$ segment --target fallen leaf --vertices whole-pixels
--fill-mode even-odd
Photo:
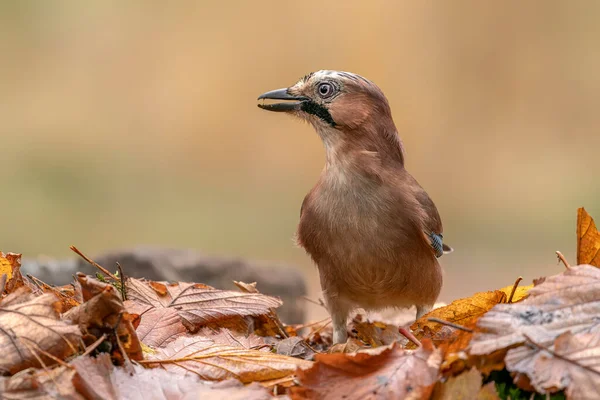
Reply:
[[[528,297],[529,291],[531,289],[535,286],[533,284],[526,286],[518,286],[514,292],[513,297],[511,302],[514,303],[521,301]],[[505,294],[508,301],[513,290],[513,285],[510,285],[499,290]]]
[[[132,323],[134,317],[125,311],[124,305],[116,288],[109,284],[101,282],[82,273],[78,273],[76,277],[82,289],[84,303],[68,311],[64,317],[78,324],[83,334],[83,339],[86,345],[90,345],[105,334],[112,350],[113,359],[122,365],[124,359],[120,352],[121,345],[131,360],[143,360],[142,348]]]
[[[575,335],[569,332],[560,335],[555,341],[553,353],[542,350],[536,358],[533,369],[527,373],[534,388],[540,393],[553,392],[566,389],[567,398],[578,399],[592,399],[600,393],[600,331]]]
[[[430,318],[437,318],[449,322],[464,326],[478,319],[496,305],[505,301],[507,296],[502,290],[475,293],[473,296],[456,300],[447,306],[436,309],[428,313],[415,322],[410,328],[416,332],[415,334],[419,339],[427,327],[427,332],[432,335],[440,331],[445,325],[427,320]],[[442,339],[447,341],[447,338]]]
[[[17,288],[24,285],[23,278],[20,272],[21,260],[21,254],[15,253],[9,253],[5,254],[0,251],[0,276],[5,275],[7,276],[6,281],[4,285],[3,291],[6,293],[11,293]],[[1,291],[0,295],[2,295]]]
[[[433,400],[468,400],[477,399],[479,393],[482,387],[482,381],[483,379],[480,372],[475,367],[455,377],[450,377],[446,382],[437,384],[432,397]]]
[[[577,264],[589,264],[600,268],[600,233],[597,229],[593,219],[586,211],[583,207],[578,209],[577,224]]]
[[[220,381],[230,378],[235,378],[245,383],[257,381],[265,381],[283,377],[293,374],[297,368],[307,368],[311,366],[311,362],[299,359],[257,350],[253,350],[216,343],[209,338],[194,336],[192,337],[180,337],[166,346],[158,349],[156,354],[148,356],[150,358],[142,363],[155,366],[159,365],[169,371],[181,374],[195,374],[204,380]]]
[[[317,354],[312,368],[305,370],[298,370],[297,374],[301,386],[291,388],[292,399],[373,399],[391,398],[406,399],[428,399],[438,376],[438,371],[441,360],[441,351],[434,348],[431,340],[423,340],[422,347],[414,351],[402,349],[396,344],[364,351],[354,354]]]
[[[376,320],[368,320],[361,314],[357,314],[352,320],[348,328],[354,333],[359,340],[373,348],[390,344],[399,341],[406,345],[408,340],[399,332],[399,325],[390,324]]]
[[[495,382],[489,382],[482,387],[478,394],[477,400],[501,400],[501,399],[496,389]]]
[[[442,351],[444,359],[440,369],[445,376],[455,375],[471,367],[472,363],[465,351],[473,335],[473,331],[476,327],[477,320],[496,305],[507,300],[507,295],[500,290],[476,293],[470,297],[456,300],[446,306],[433,310],[414,323],[411,327],[414,331],[415,336],[420,340],[430,338]],[[459,329],[436,322],[427,320],[430,318],[435,318],[455,324],[465,328],[466,330]],[[488,367],[492,368],[502,368],[502,364]],[[414,348],[413,344],[409,342],[408,347]]]
[[[277,343],[275,347],[275,350],[277,354],[304,359],[305,360],[311,360],[314,358],[315,352],[305,341],[305,340],[299,337],[291,337],[282,340]]]
[[[77,326],[61,320],[58,313],[59,303],[55,295],[47,294],[37,297],[24,291],[17,291],[6,298],[0,306],[0,355],[0,372],[7,372],[12,374],[32,366],[41,367],[38,357],[47,365],[53,365],[56,361],[44,354],[49,354],[60,359],[64,359],[77,351],[81,334]]]
[[[367,347],[361,340],[354,338],[350,337],[346,342],[333,344],[327,351],[327,353],[355,353],[364,350],[371,349],[371,347]]]
[[[61,302],[61,306],[59,312],[62,314],[74,307],[79,305],[84,301],[80,297],[78,292],[72,284],[61,286],[53,286],[49,285],[42,281],[34,277],[31,278],[32,285],[34,285],[38,288],[41,293],[51,293],[55,295]]]
[[[269,392],[259,384],[255,383],[245,386],[237,380],[229,380],[222,382],[208,384],[199,380],[194,374],[185,376],[169,372],[163,369],[146,369],[137,365],[133,365],[133,373],[128,372],[123,368],[113,366],[108,355],[104,354],[94,358],[88,357],[80,357],[71,362],[78,374],[73,378],[73,385],[86,399],[97,400],[116,400],[120,399],[135,400],[192,400],[204,398],[226,398],[230,400],[272,400]]]
[[[250,321],[246,320],[247,317],[269,314],[271,308],[279,307],[282,303],[279,299],[258,293],[244,293],[232,291],[218,290],[206,285],[190,283],[175,283],[171,284],[158,282],[150,283],[146,281],[131,278],[127,280],[128,299],[125,303],[127,310],[131,313],[141,315],[141,320],[138,330],[145,344],[156,347],[164,346],[184,333],[181,324],[191,333],[197,332],[201,327],[223,327],[238,331],[248,331]]]
[[[87,399],[96,400],[119,400],[119,395],[111,378],[112,373],[114,369],[109,353],[103,353],[94,358],[87,356],[75,358],[70,364],[74,367],[77,374],[73,377],[72,382],[77,391]]]
[[[594,316],[600,314],[600,269],[590,266],[583,265],[573,267],[557,275],[548,277],[543,283],[531,289],[528,298],[516,304],[499,304],[478,320],[478,327],[483,331],[475,335],[471,341],[470,348],[470,354],[487,354],[517,344],[525,342],[527,336],[542,344],[552,343],[556,337],[568,330],[574,333],[579,332],[587,332],[600,327],[600,320]]]
[[[0,398],[3,400],[54,400],[58,399],[65,400],[87,400],[76,392],[71,382],[74,375],[75,371],[64,366],[44,370],[31,368],[21,371],[5,381],[0,383]]]
[[[204,328],[196,334],[196,335],[208,338],[217,344],[221,344],[235,347],[239,347],[247,349],[253,349],[264,348],[267,352],[269,348],[264,338],[254,334],[244,335],[235,334],[227,329],[223,329],[213,330],[208,328]]]
[[[600,320],[596,317],[600,312],[600,269],[587,265],[573,267],[557,275],[551,276],[531,290],[528,298],[520,303],[512,304],[499,304],[477,321],[480,332],[475,334],[471,341],[469,351],[472,356],[479,356],[485,359],[490,353],[497,358],[499,354],[503,357],[508,370],[514,373],[520,387],[526,389],[529,383],[517,374],[526,374],[530,380],[534,380],[533,372],[541,353],[537,346],[523,344],[531,340],[545,348],[552,349],[555,340],[562,334],[569,331],[574,334],[597,332],[600,328]]]

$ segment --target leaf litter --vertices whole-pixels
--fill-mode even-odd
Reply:
[[[349,342],[332,346],[330,319],[298,326],[284,325],[276,314],[282,300],[259,292],[257,283],[235,282],[240,291],[221,290],[195,282],[154,282],[111,273],[72,246],[74,251],[101,271],[95,278],[78,273],[74,282],[56,288],[30,276],[20,274],[20,253],[0,253],[0,394],[1,399],[195,399],[199,398],[258,399],[284,398],[301,399],[476,399],[480,400],[545,398],[592,399],[600,392],[600,235],[591,216],[582,208],[578,210],[577,235],[577,265],[571,266],[560,252],[556,252],[566,269],[561,273],[536,279],[531,286],[521,285],[521,278],[498,290],[478,293],[436,308],[410,326],[418,344],[408,341],[401,332],[411,321],[396,313],[357,313],[349,323]]]

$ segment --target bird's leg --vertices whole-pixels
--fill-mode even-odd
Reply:
[[[417,305],[416,308],[417,312],[416,313],[416,320],[418,320],[424,315],[428,313],[433,307],[430,305]]]
[[[349,304],[348,304],[337,296],[326,296],[326,303],[332,319],[333,329],[333,343],[345,343],[348,337],[347,330],[347,319],[349,312]]]

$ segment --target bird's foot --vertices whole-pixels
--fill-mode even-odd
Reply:
[[[420,348],[422,345],[420,341],[416,338],[410,330],[410,328],[399,327],[399,333],[406,337],[409,341],[413,342],[416,346]]]

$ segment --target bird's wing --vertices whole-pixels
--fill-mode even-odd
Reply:
[[[443,243],[443,229],[441,220],[436,206],[424,190],[423,190],[418,193],[416,197],[422,208],[424,216],[423,221],[424,235],[430,244],[435,253],[435,256],[439,258],[443,255],[454,251],[451,247]]]

